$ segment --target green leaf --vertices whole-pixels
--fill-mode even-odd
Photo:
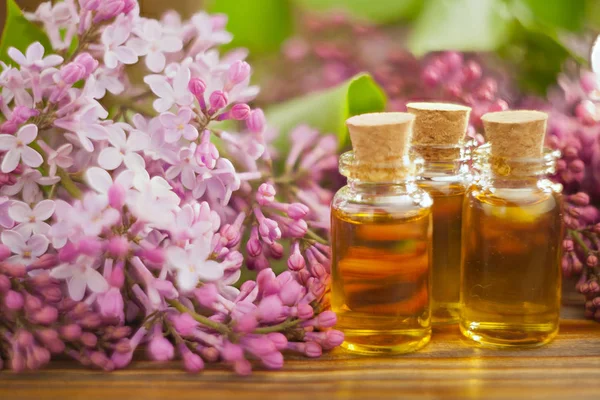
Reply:
[[[285,149],[288,144],[287,133],[298,124],[307,124],[323,133],[335,133],[339,139],[340,147],[345,147],[348,135],[345,120],[354,115],[371,112],[379,112],[385,109],[387,99],[383,91],[368,74],[360,74],[333,88],[323,91],[314,93],[273,106],[266,110],[266,115],[269,125],[279,128],[280,136],[275,142],[275,146],[279,149]]]
[[[583,29],[585,23],[586,9],[586,0],[520,0],[529,8],[534,19],[540,23],[548,25],[552,27],[575,31]]]
[[[587,17],[587,25],[596,31],[600,30],[600,2],[597,0],[586,0],[586,8],[585,13]]]
[[[292,34],[293,22],[291,6],[288,0],[213,0],[209,4],[209,11],[215,13],[222,13],[227,14],[228,18],[227,30],[233,34],[234,40],[226,48],[244,47],[249,49],[252,55],[273,51],[278,51],[284,40]]]
[[[25,53],[29,45],[37,41],[41,43],[47,51],[52,48],[45,33],[37,26],[26,19],[19,7],[14,0],[6,0],[6,19],[0,45],[0,60],[6,63],[15,64],[8,56],[7,52],[10,47],[14,47]]]
[[[377,23],[388,23],[413,17],[418,13],[423,4],[423,0],[294,0],[297,5],[309,10],[327,11],[336,10],[344,10],[356,17],[370,20]]]
[[[500,0],[430,0],[425,3],[424,9],[416,21],[414,29],[409,38],[408,46],[411,51],[417,55],[422,55],[430,51],[447,50],[470,51],[493,51],[506,42],[509,38],[513,20],[505,3]]]

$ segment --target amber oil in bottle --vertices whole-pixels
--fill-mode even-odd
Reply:
[[[424,168],[417,181],[418,185],[430,194],[433,200],[432,214],[433,218],[432,292],[432,326],[457,323],[459,318],[459,303],[462,213],[465,193],[470,180],[465,150],[463,145],[471,108],[453,104],[420,102],[407,104],[407,111],[415,115],[411,146],[412,154],[424,159]]]
[[[478,149],[475,155],[475,168],[480,171],[478,180],[467,193],[464,210],[460,329],[465,336],[487,347],[503,348],[540,346],[552,340],[558,334],[561,290],[561,244],[563,233],[562,211],[560,191],[562,187],[547,180],[547,174],[552,174],[557,154],[542,149],[547,117],[544,113],[529,111],[512,111],[485,114],[483,120],[488,144]]]
[[[332,279],[332,306],[338,317],[337,328],[345,333],[345,341],[342,346],[351,351],[366,354],[389,353],[405,353],[419,349],[428,343],[431,335],[430,314],[431,214],[431,198],[415,184],[415,176],[423,165],[419,162],[412,162],[407,153],[414,116],[406,113],[364,114],[347,120],[354,151],[340,156],[340,172],[348,178],[348,184],[337,193],[333,200],[331,217],[333,256]]]

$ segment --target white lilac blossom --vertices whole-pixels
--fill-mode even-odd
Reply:
[[[317,141],[317,133],[304,126],[292,132],[292,150],[287,161],[274,159],[276,153],[269,144],[277,134],[270,129],[262,111],[248,104],[259,91],[249,84],[252,67],[244,61],[247,52],[239,50],[220,56],[217,46],[232,41],[223,15],[196,14],[188,22],[171,12],[160,21],[140,17],[137,0],[68,0],[56,3],[47,2],[26,17],[44,27],[53,49],[34,42],[23,52],[9,48],[15,67],[4,66],[0,78],[0,343],[0,363],[18,371],[41,368],[54,355],[62,354],[106,371],[127,366],[137,346],[146,342],[149,356],[156,361],[180,357],[186,370],[197,373],[206,363],[221,360],[243,375],[251,371],[249,359],[258,359],[268,368],[282,367],[282,350],[292,350],[313,357],[340,344],[344,337],[333,329],[335,314],[327,310],[330,263],[330,250],[321,235],[327,230],[327,204],[333,194],[319,184],[335,167],[335,140],[331,135]],[[125,66],[142,61],[148,69],[143,79],[129,79]],[[271,260],[283,258],[289,245],[288,270],[277,275],[270,267]],[[258,279],[239,282],[242,267],[256,270]],[[216,123],[230,119],[232,127],[224,132]],[[276,173],[275,162],[285,163],[284,174]]]

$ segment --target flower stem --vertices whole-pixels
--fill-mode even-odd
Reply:
[[[312,239],[322,244],[327,245],[328,245],[328,241],[323,238],[315,232],[310,229],[308,229],[306,235]]]
[[[568,232],[569,234],[575,241],[586,253],[590,253],[591,250],[589,248],[582,238],[580,233],[576,230],[569,230]]]
[[[277,325],[275,325],[266,327],[258,328],[254,330],[254,333],[259,334],[265,334],[275,332],[279,332],[296,325],[302,321],[299,319],[289,319]]]
[[[181,312],[186,313],[193,317],[196,321],[223,334],[229,334],[230,330],[227,326],[218,322],[213,321],[206,317],[202,315],[198,314],[194,311],[188,308],[177,300],[166,300],[168,304],[176,309]]]

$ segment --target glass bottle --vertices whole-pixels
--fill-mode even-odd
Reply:
[[[411,162],[407,152],[414,117],[406,113],[364,114],[347,120],[354,151],[343,154],[340,159],[340,171],[348,180],[348,185],[339,190],[333,199],[331,212],[333,261],[332,266],[332,306],[338,317],[337,329],[344,331],[345,341],[342,346],[351,351],[368,354],[379,353],[403,353],[417,350],[428,343],[431,335],[430,316],[431,214],[431,197],[416,185],[415,177],[423,166],[420,162]]]
[[[550,342],[558,334],[561,290],[561,245],[563,233],[561,186],[550,181],[548,175],[553,174],[557,153],[542,148],[547,116],[543,113],[528,111],[511,111],[485,114],[483,120],[488,144],[478,149],[474,156],[475,169],[480,172],[477,181],[468,191],[465,201],[463,219],[463,232],[460,329],[465,336],[486,347],[535,347]]]
[[[465,137],[471,108],[461,105],[442,103],[419,102],[406,104],[409,112],[415,115],[411,147],[412,153],[424,160],[424,169],[417,182],[420,187],[428,192],[433,200],[432,214],[433,218],[432,295],[432,325],[457,323],[459,319],[459,303],[462,213],[465,193],[470,182],[470,176],[463,141]]]

